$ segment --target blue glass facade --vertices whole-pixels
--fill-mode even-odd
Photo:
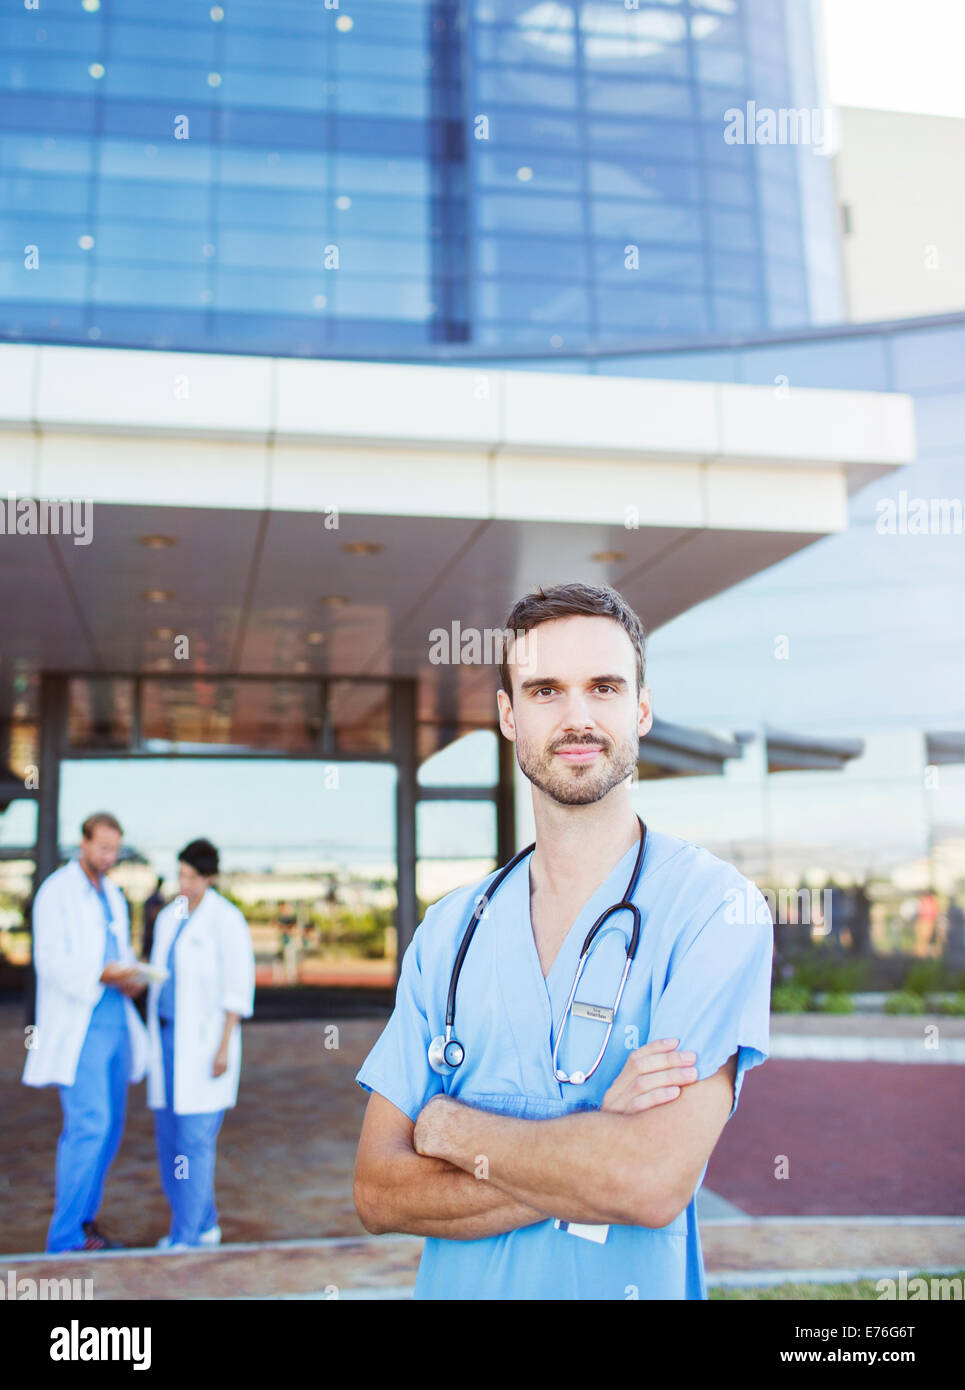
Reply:
[[[805,335],[720,346],[604,358],[583,364],[586,370],[610,375],[734,382],[773,387],[780,378],[790,387],[906,392],[914,399],[916,462],[856,491],[849,499],[848,530],[826,538],[674,620],[654,636],[653,660],[665,685],[664,697],[682,721],[734,727],[766,717],[801,732],[863,736],[881,730],[962,731],[965,720],[965,605],[962,601],[964,537],[960,525],[946,533],[884,535],[878,523],[883,498],[952,499],[953,508],[965,505],[965,312],[930,319],[812,331]],[[772,639],[776,631],[795,633],[794,679],[773,656]],[[950,815],[957,826],[965,823],[961,801]],[[716,682],[712,673],[726,668],[727,680]]]
[[[331,0],[232,0],[222,6],[178,0],[45,0],[40,10],[8,9],[0,22],[0,331],[6,339],[277,354],[423,354],[448,345],[550,352],[596,344],[752,333],[841,317],[829,161],[808,143],[728,143],[727,110],[816,108],[809,0],[614,0]]]

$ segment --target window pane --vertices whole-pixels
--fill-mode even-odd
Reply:
[[[919,331],[895,334],[892,340],[892,350],[896,381],[894,390],[909,391],[965,382],[965,327],[942,327]]]
[[[418,782],[425,786],[495,786],[498,780],[498,735],[488,730],[478,730],[454,740],[422,763],[418,772]]]
[[[416,812],[417,849],[416,890],[421,902],[428,905],[450,891],[480,878],[496,866],[496,809],[493,802],[430,801],[417,803]]]
[[[198,679],[145,680],[142,684],[141,737],[144,752],[196,752],[219,753],[273,750],[304,754],[318,749],[322,723],[320,686],[317,682],[245,681]]]
[[[344,754],[388,754],[391,750],[391,687],[388,683],[345,680],[332,681],[329,688],[328,722],[332,731],[334,751]]]
[[[0,846],[5,850],[12,848],[32,850],[36,842],[38,802],[25,797],[9,803],[6,810],[0,813]],[[2,906],[0,906],[0,929],[4,926]],[[4,956],[0,950],[0,959]]]
[[[134,715],[134,681],[79,677],[69,680],[67,745],[70,749],[85,750],[131,748],[133,739]]]

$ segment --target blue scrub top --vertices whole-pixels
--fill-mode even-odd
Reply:
[[[466,1049],[465,1061],[445,1078],[428,1066],[429,1040],[443,1032],[451,968],[469,916],[488,879],[449,894],[429,909],[402,961],[394,1012],[355,1079],[367,1091],[377,1091],[415,1121],[430,1097],[441,1092],[486,1110],[527,1119],[553,1118],[580,1109],[597,1109],[634,1048],[671,1036],[697,1055],[698,1081],[715,1074],[735,1052],[738,1056],[733,1115],[746,1071],[767,1059],[773,926],[761,891],[731,865],[685,840],[648,829],[648,843],[634,901],[644,917],[640,940],[604,1059],[582,1087],[556,1081],[550,1061],[558,1023],[572,984],[583,940],[596,918],[625,894],[638,846],[632,846],[584,906],[543,980],[529,909],[529,857],[505,881],[483,914],[467,954],[457,990],[455,1033]],[[416,1299],[705,1299],[707,1294],[694,1193],[688,1207],[663,1229],[611,1225],[605,1244],[597,1244],[556,1229],[552,1220],[470,1242],[427,1237],[415,1287]],[[612,1007],[624,963],[631,915],[615,914],[595,942],[577,993],[578,1000]],[[568,1072],[590,1069],[606,1025],[571,1015],[558,1062]]]
[[[173,1019],[175,1015],[175,946],[190,917],[190,912],[181,921],[172,939],[165,964],[169,974],[162,984],[158,997],[158,1013],[160,1018],[167,1019]]]
[[[118,989],[112,986],[105,986],[100,999],[92,1012],[89,1026],[113,1028],[126,1030],[125,998]],[[105,946],[102,968],[120,959],[119,947],[113,924],[113,916],[102,877],[97,888],[90,884],[91,888],[98,896],[105,918]]]

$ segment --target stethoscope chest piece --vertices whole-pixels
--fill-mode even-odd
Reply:
[[[446,1035],[439,1035],[433,1039],[428,1050],[428,1060],[433,1070],[442,1075],[450,1074],[463,1062],[465,1055],[465,1050],[459,1041],[451,1037],[451,1029],[447,1029]]]

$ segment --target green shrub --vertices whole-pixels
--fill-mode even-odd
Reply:
[[[807,1011],[811,1003],[811,991],[796,984],[789,984],[775,987],[772,992],[771,1001],[771,1008],[773,1012],[782,1013],[794,1013]]]
[[[889,1014],[922,1014],[926,1012],[925,1001],[921,994],[905,990],[893,992],[886,1000],[884,1006],[884,1011]]]
[[[823,1012],[833,1014],[850,1014],[854,1012],[852,996],[848,993],[840,991],[833,991],[826,994],[818,1007]]]
[[[827,987],[827,963],[823,961],[816,955],[811,955],[794,962],[792,976],[793,982],[795,986],[811,991],[820,990]]]
[[[941,961],[932,959],[917,962],[909,967],[903,985],[904,991],[922,995],[942,990],[946,984],[945,976],[948,972]]]
[[[937,1007],[937,1012],[943,1014],[959,1016],[965,1016],[965,991],[960,990],[951,999],[940,1002]]]
[[[795,963],[793,969],[793,983],[815,992],[854,993],[866,986],[869,972],[868,963],[862,960],[834,960],[818,947],[818,952]]]

